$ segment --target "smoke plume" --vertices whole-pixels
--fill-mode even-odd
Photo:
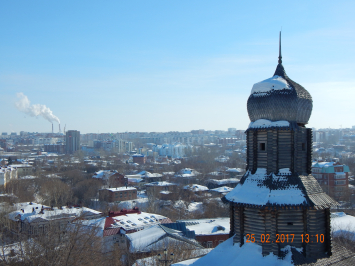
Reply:
[[[54,115],[53,113],[47,106],[39,104],[35,104],[31,105],[29,100],[27,96],[22,93],[18,93],[16,94],[18,99],[15,103],[16,108],[22,112],[23,112],[33,117],[41,116],[48,121],[52,123],[55,121],[59,123],[61,123],[60,122],[59,118]]]

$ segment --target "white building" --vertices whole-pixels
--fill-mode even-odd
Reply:
[[[152,148],[153,152],[159,152],[157,153],[161,156],[168,156],[172,158],[180,158],[185,156],[186,152],[187,151],[193,147],[190,145],[186,145],[179,143],[172,143],[174,144],[170,144],[154,145]]]
[[[2,185],[6,186],[6,183],[13,179],[17,179],[18,177],[18,172],[16,167],[10,166],[2,166],[4,167],[0,167],[0,185]]]

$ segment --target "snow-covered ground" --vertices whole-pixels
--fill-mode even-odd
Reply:
[[[213,249],[207,248],[203,249],[197,249],[189,251],[191,253],[190,256],[195,258],[193,259],[191,259],[183,261],[173,264],[174,266],[178,266],[189,265],[193,262],[199,259],[200,258],[196,258],[206,254],[212,250]],[[137,260],[132,266],[161,266],[162,264],[159,260],[158,256],[151,256],[153,257],[149,257]],[[174,259],[181,259],[181,257],[179,257],[177,258],[175,253],[174,257],[176,258]]]
[[[276,266],[284,266],[293,265],[291,260],[292,254],[288,245],[284,250],[288,252],[283,260],[272,254],[265,256],[262,255],[262,247],[254,243],[247,243],[240,247],[237,245],[233,245],[233,237],[228,239],[219,245],[205,256],[199,259],[195,260],[193,259],[173,264],[174,266],[187,265],[200,266],[217,265],[230,266],[235,265]]]
[[[193,202],[189,204],[188,207],[188,211],[191,212],[201,212],[201,214],[204,210],[203,203],[201,202]]]
[[[335,213],[331,213],[331,226],[332,232],[334,236],[342,236],[346,237],[351,240],[355,241],[355,217],[350,215],[347,215],[343,212],[339,212]]]

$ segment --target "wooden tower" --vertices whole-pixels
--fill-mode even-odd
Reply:
[[[308,91],[287,76],[282,64],[281,47],[281,32],[280,35],[279,58],[277,67],[273,77],[258,83],[254,85],[247,103],[248,112],[251,122],[246,132],[247,138],[247,171],[236,188],[222,199],[230,203],[231,235],[234,235],[233,243],[242,245],[246,242],[254,242],[262,246],[262,252],[265,256],[271,252],[279,256],[283,256],[282,248],[289,245],[295,248],[302,248],[302,252],[305,257],[317,259],[331,255],[330,207],[338,204],[323,192],[317,181],[311,174],[312,152],[312,130],[306,127],[312,111],[312,98]]]

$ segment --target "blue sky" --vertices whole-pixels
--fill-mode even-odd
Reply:
[[[249,120],[246,110],[246,102],[253,84],[272,76],[277,64],[279,31],[282,27],[283,64],[289,76],[308,90],[313,98],[313,112],[308,126],[319,128],[330,127],[334,128],[355,126],[354,116],[355,110],[355,28],[355,1],[137,1],[0,1],[0,110],[2,114],[1,132],[21,131],[42,132],[51,130],[50,122],[40,117],[30,117],[15,108],[16,93],[24,93],[33,104],[42,104],[48,106],[68,129],[77,129],[84,133],[91,132],[157,131],[189,131],[193,129],[226,129],[230,127],[246,130]]]

